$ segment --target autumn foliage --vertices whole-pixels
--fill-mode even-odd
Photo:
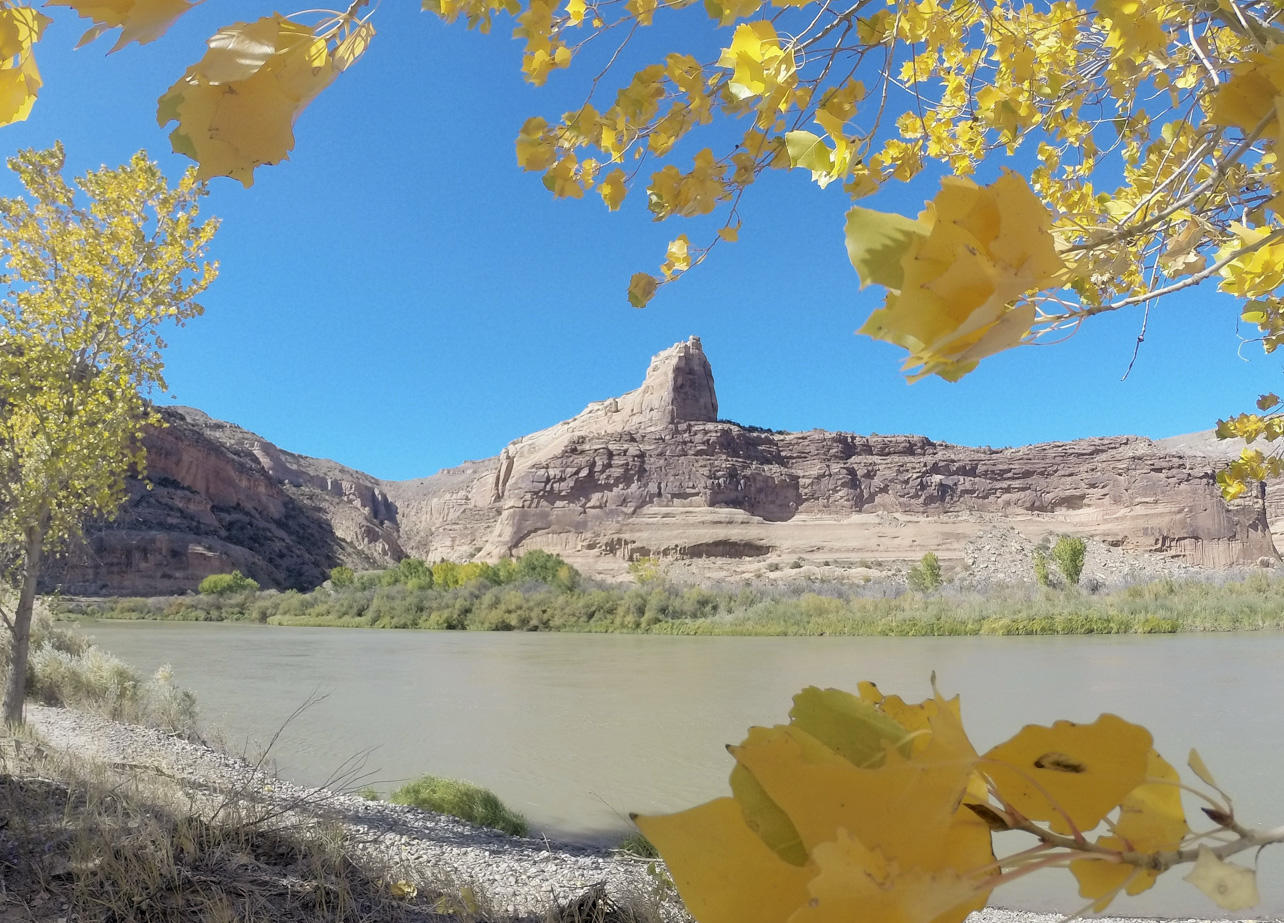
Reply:
[[[1049,727],[1031,725],[984,753],[977,752],[962,727],[960,701],[939,695],[913,705],[863,682],[857,695],[811,687],[796,695],[788,725],[751,728],[742,744],[728,748],[736,764],[730,775],[731,795],[676,814],[633,818],[661,853],[687,906],[699,923],[742,923],[748,919],[813,923],[856,919],[956,923],[986,904],[993,889],[1037,869],[1066,868],[1077,880],[1086,910],[1103,911],[1119,894],[1139,895],[1170,867],[1192,864],[1187,879],[1225,910],[1245,909],[1258,903],[1254,871],[1225,857],[1283,839],[1284,830],[1255,832],[1238,825],[1231,806],[1197,753],[1190,751],[1189,766],[1204,785],[1206,831],[1193,831],[1183,810],[1181,781],[1175,769],[1154,750],[1148,730],[1107,713],[1088,725],[1059,720]],[[1027,849],[996,859],[991,833],[1020,830],[1033,840]]]
[[[841,232],[858,282],[887,292],[861,331],[904,349],[906,375],[960,378],[999,350],[1064,337],[1102,313],[1144,306],[1207,281],[1240,301],[1239,322],[1270,353],[1284,343],[1284,177],[1277,164],[1284,133],[1284,33],[1280,3],[1263,0],[1040,0],[1035,3],[866,0],[836,6],[814,0],[423,0],[423,10],[486,32],[499,25],[521,43],[521,73],[537,86],[586,55],[602,66],[585,71],[583,101],[562,114],[534,114],[516,129],[515,160],[558,198],[598,197],[613,212],[638,199],[653,220],[704,218],[705,232],[676,233],[649,269],[629,279],[626,298],[638,307],[742,233],[741,202],[761,176],[786,170],[852,201]],[[1177,771],[1153,750],[1148,731],[1108,714],[1089,725],[1032,726],[981,754],[963,732],[958,702],[937,696],[913,706],[865,685],[858,696],[809,689],[797,696],[789,725],[755,730],[733,752],[732,795],[674,816],[638,818],[639,827],[659,846],[688,905],[701,923],[763,919],[811,923],[852,919],[959,921],[1005,881],[1039,867],[1068,867],[1092,910],[1147,887],[1170,866],[1190,863],[1192,881],[1226,909],[1249,907],[1257,900],[1252,870],[1226,860],[1236,852],[1280,841],[1284,832],[1245,829],[1195,753],[1188,765],[1212,793],[1201,793],[1211,830],[1195,832],[1183,810]],[[197,161],[200,177],[228,176],[250,186],[256,169],[287,158],[299,114],[373,44],[375,4],[354,0],[346,10],[232,23],[209,38],[207,51],[160,97],[157,114],[176,151]],[[41,87],[34,50],[49,19],[30,7],[0,0],[0,125],[27,117]],[[1240,496],[1254,479],[1284,474],[1284,462],[1253,444],[1284,438],[1284,404],[1272,393],[1217,428],[1249,445],[1219,478],[1225,497]],[[84,42],[119,28],[116,46],[154,40],[191,6],[189,0],[56,0],[90,21]],[[668,52],[634,69],[639,36],[660,21],[681,26],[703,53]],[[923,210],[908,216],[858,204],[880,191],[915,182],[923,187]],[[1022,831],[1034,839],[1029,850],[995,859],[990,838],[994,830]]]
[[[679,232],[666,247],[656,272],[635,272],[625,294],[637,307],[741,233],[740,201],[765,172],[793,169],[853,200],[843,234],[861,284],[886,288],[886,300],[861,331],[904,348],[906,375],[959,378],[998,350],[1064,337],[1097,314],[1145,304],[1208,280],[1243,301],[1241,320],[1270,353],[1284,339],[1284,228],[1277,151],[1284,86],[1284,37],[1278,4],[1241,0],[1202,3],[1059,0],[1029,4],[902,0],[861,0],[838,8],[813,0],[694,0],[423,0],[423,10],[486,32],[500,25],[521,43],[521,73],[537,86],[587,53],[597,69],[579,106],[558,116],[533,115],[517,130],[516,159],[557,197],[579,199],[592,192],[615,211],[639,188],[653,219],[714,217],[716,230],[703,240]],[[306,106],[372,45],[377,4],[355,0],[345,10],[231,23],[209,39],[207,52],[160,97],[157,114],[176,151],[196,159],[201,177],[230,176],[249,186],[258,167],[286,159],[294,143],[292,126]],[[41,86],[33,54],[48,18],[32,8],[0,1],[0,124],[26,118]],[[90,21],[82,43],[119,28],[115,47],[154,40],[192,5],[189,0],[55,0]],[[672,51],[633,71],[646,28],[661,21],[679,25],[708,55]],[[1280,460],[1250,445],[1220,478],[1227,498],[1241,494],[1254,478],[1281,474]],[[1229,417],[1218,433],[1250,442],[1277,440],[1284,430],[1278,403],[1265,402],[1266,413]],[[926,181],[924,210],[914,217],[854,204],[889,186]]]

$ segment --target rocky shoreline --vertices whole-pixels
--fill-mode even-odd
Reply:
[[[29,704],[26,717],[44,743],[58,751],[117,770],[151,773],[178,783],[187,792],[204,793],[213,805],[230,792],[290,821],[339,824],[356,859],[389,871],[397,878],[442,890],[463,890],[482,895],[492,913],[513,918],[542,918],[554,904],[565,904],[599,887],[613,902],[636,905],[640,899],[656,909],[666,921],[689,920],[684,911],[664,894],[651,862],[597,848],[550,842],[545,838],[513,837],[418,809],[370,800],[341,790],[309,789],[272,776],[264,767],[156,729],[123,724],[68,709]],[[971,917],[969,923],[1054,923],[1058,916],[989,907]],[[1134,923],[1129,918],[1110,918],[1121,923]]]

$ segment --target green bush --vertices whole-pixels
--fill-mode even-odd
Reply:
[[[1036,583],[1040,586],[1046,587],[1050,585],[1050,577],[1048,567],[1048,558],[1045,551],[1037,548],[1033,553],[1033,564]]]
[[[658,850],[647,837],[640,832],[635,831],[624,837],[615,847],[617,851],[642,858],[651,859],[659,858]]]
[[[336,566],[329,571],[329,577],[332,587],[338,589],[349,587],[353,585],[355,581],[355,574],[351,568],[344,566]]]
[[[245,592],[253,592],[259,589],[258,582],[241,574],[240,570],[235,570],[229,574],[219,574],[211,575],[202,580],[198,587],[200,594],[211,595],[224,595]]]
[[[422,809],[456,817],[469,822],[518,836],[525,836],[529,828],[524,817],[506,807],[493,792],[470,783],[428,775],[425,775],[396,790],[389,799],[393,804],[411,805]]]
[[[1086,548],[1084,541],[1080,538],[1063,535],[1057,540],[1052,549],[1052,557],[1069,584],[1073,586],[1078,584],[1083,570]]]
[[[920,592],[930,592],[939,588],[943,582],[940,564],[936,555],[932,552],[928,552],[922,558],[907,574],[907,581],[910,589]]]

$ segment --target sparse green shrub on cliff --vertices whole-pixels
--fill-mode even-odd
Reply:
[[[927,552],[921,559],[907,574],[907,582],[910,588],[918,592],[930,592],[939,588],[943,582],[942,574],[939,560],[933,552]]]
[[[652,583],[662,578],[659,561],[655,557],[645,556],[631,560],[628,565],[629,574],[640,587]]]
[[[1052,549],[1052,557],[1069,585],[1073,586],[1078,585],[1083,569],[1086,551],[1086,546],[1082,538],[1063,535],[1057,540]]]
[[[395,804],[410,805],[425,810],[457,817],[471,823],[499,830],[517,836],[525,836],[529,828],[524,817],[505,806],[493,792],[471,783],[429,775],[425,775],[396,790],[388,799]]]
[[[1036,548],[1033,553],[1033,565],[1036,583],[1040,586],[1046,587],[1050,585],[1050,576],[1048,566],[1048,557],[1046,552],[1041,548]]]
[[[211,595],[224,595],[245,592],[253,592],[259,589],[259,583],[251,578],[244,576],[239,570],[235,570],[229,574],[219,574],[211,575],[202,580],[198,587],[200,594]]]

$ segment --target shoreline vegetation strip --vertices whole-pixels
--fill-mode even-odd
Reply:
[[[297,626],[453,630],[602,632],[686,635],[787,635],[910,636],[1139,634],[1284,629],[1284,578],[1260,572],[1238,580],[1202,581],[1166,579],[1097,593],[1078,587],[1006,587],[987,592],[942,588],[928,593],[899,591],[885,585],[803,584],[788,588],[755,585],[715,587],[679,586],[657,578],[626,586],[599,585],[586,580],[556,556],[534,551],[510,565],[426,565],[420,562],[370,574],[345,575],[309,592],[244,589],[184,596],[53,600],[58,614],[102,619],[247,622]]]

